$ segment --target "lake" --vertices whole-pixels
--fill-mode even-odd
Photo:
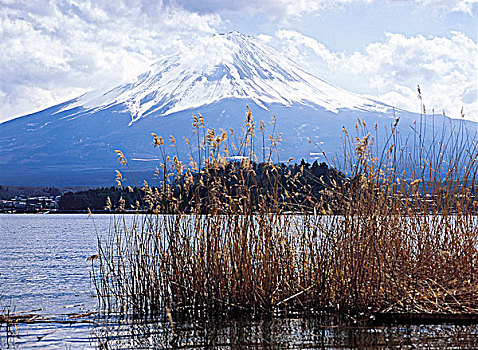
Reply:
[[[97,253],[97,236],[107,233],[114,216],[102,215],[26,214],[0,214],[0,310],[4,313],[25,312],[36,316],[32,322],[0,327],[0,348],[36,348],[81,349],[105,347],[111,348],[196,347],[228,348],[233,347],[274,348],[410,348],[415,347],[438,348],[450,347],[459,348],[474,348],[478,342],[478,327],[473,325],[405,325],[371,326],[343,324],[341,320],[331,317],[305,319],[297,315],[260,320],[209,321],[192,321],[176,322],[178,337],[174,337],[167,322],[145,323],[141,322],[133,323],[109,322],[93,316],[75,317],[96,310],[97,303],[94,287],[90,280],[91,262],[87,261],[88,257]]]

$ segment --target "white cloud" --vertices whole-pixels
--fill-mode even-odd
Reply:
[[[420,35],[409,37],[399,34],[387,33],[385,41],[368,44],[362,52],[342,53],[331,52],[321,42],[291,30],[281,30],[276,33],[276,44],[282,51],[287,52],[293,60],[307,66],[318,75],[345,88],[352,89],[377,96],[382,100],[400,108],[415,111],[419,109],[416,88],[420,84],[425,103],[429,112],[433,108],[440,113],[445,110],[448,115],[458,116],[463,105],[466,116],[478,122],[478,104],[477,100],[478,90],[478,46],[472,39],[459,32],[452,32],[449,37],[427,37]]]
[[[76,96],[91,89],[113,85],[126,80],[143,72],[154,61],[164,54],[186,46],[196,38],[214,32],[221,26],[222,20],[217,14],[200,15],[175,6],[164,6],[161,1],[125,0],[112,2],[103,0],[93,1],[40,0],[26,1],[0,0],[0,122],[36,110],[44,108]]]
[[[425,6],[439,8],[449,11],[454,12],[463,12],[471,15],[473,10],[473,6],[477,6],[475,5],[478,4],[478,0],[415,0],[416,3]]]

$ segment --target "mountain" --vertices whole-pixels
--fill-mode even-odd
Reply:
[[[285,106],[300,104],[307,106],[320,106],[327,110],[336,112],[344,108],[381,112],[388,111],[390,107],[335,87],[308,73],[289,60],[281,57],[276,51],[253,39],[236,32],[215,36],[210,44],[199,53],[195,51],[185,55],[175,55],[167,57],[154,65],[151,70],[141,75],[133,82],[119,86],[109,91],[100,91],[84,95],[65,106],[62,110],[80,107],[89,110],[96,110],[122,104],[131,115],[131,123],[150,115],[167,115],[215,103],[225,99],[253,100],[257,105],[266,110],[270,104],[279,104]]]
[[[192,136],[191,122],[193,113],[203,114],[208,128],[240,131],[243,127],[246,105],[250,106],[256,121],[263,120],[267,123],[277,116],[276,134],[283,133],[280,148],[280,160],[292,158],[324,161],[321,150],[332,156],[340,150],[343,125],[352,131],[358,118],[363,119],[371,127],[376,124],[382,129],[391,127],[396,117],[401,117],[401,125],[411,125],[419,116],[333,86],[304,70],[293,62],[257,39],[235,32],[227,34],[211,36],[206,42],[193,51],[166,57],[153,65],[151,69],[130,82],[108,90],[91,92],[45,110],[0,124],[0,183],[12,185],[59,186],[110,185],[114,183],[115,169],[119,168],[114,150],[121,149],[137,179],[150,179],[158,162],[158,150],[153,148],[151,135],[152,131],[166,139],[173,134],[177,140]],[[187,147],[179,142],[174,154],[187,161]]]

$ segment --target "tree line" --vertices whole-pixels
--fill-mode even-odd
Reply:
[[[318,201],[324,188],[329,184],[332,178],[340,178],[339,174],[328,167],[326,163],[310,162],[303,160],[299,163],[274,165],[269,163],[243,162],[228,162],[220,166],[206,167],[198,171],[189,171],[169,177],[158,177],[158,186],[138,188],[115,186],[105,187],[76,192],[68,192],[62,195],[59,202],[59,209],[65,211],[80,211],[89,209],[95,211],[107,210],[114,211],[134,210],[169,213],[177,212],[186,213],[204,213],[213,212],[235,213],[239,210],[255,211],[259,207],[264,208],[264,204],[273,211],[296,210],[305,206],[312,207],[314,202]],[[229,204],[239,202],[239,206]]]

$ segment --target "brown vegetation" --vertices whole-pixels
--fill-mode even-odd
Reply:
[[[205,129],[202,117],[195,117],[193,126],[197,137],[188,168],[175,157],[168,157],[163,139],[153,134],[154,142],[163,158],[158,175],[162,184],[154,190],[145,183],[146,201],[155,214],[137,216],[129,226],[123,218],[117,218],[108,236],[99,238],[99,254],[93,260],[95,284],[102,307],[107,311],[146,317],[162,314],[171,308],[173,312],[262,314],[282,310],[331,310],[343,312],[476,314],[478,310],[478,231],[475,196],[478,150],[475,137],[460,127],[449,132],[433,133],[428,144],[420,132],[412,146],[402,141],[395,122],[383,149],[377,149],[374,138],[361,121],[358,125],[355,139],[344,129],[344,157],[341,163],[335,162],[336,176],[314,180],[323,187],[319,197],[310,193],[311,186],[300,182],[300,174],[278,176],[280,165],[274,164],[274,154],[280,135],[267,136],[262,122],[256,136],[256,125],[249,110],[242,135]],[[266,184],[258,185],[256,171],[252,165],[256,155],[257,142],[262,140],[261,154],[265,162],[262,179]],[[181,209],[186,197],[191,209],[186,215]],[[240,161],[230,162],[230,154],[240,155]],[[127,164],[124,155],[119,153],[121,162]]]

